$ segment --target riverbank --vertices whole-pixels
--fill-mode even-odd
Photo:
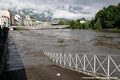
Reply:
[[[88,76],[87,76],[78,72],[70,70],[70,69],[63,68],[53,64],[54,65],[50,64],[52,65],[41,65],[33,67],[31,67],[27,69],[26,69],[28,80],[87,80],[84,78],[90,77]],[[98,80],[96,79],[88,79],[91,80]],[[35,75],[34,76],[35,73],[39,73]]]
[[[79,30],[89,30],[87,31],[91,30],[90,31],[103,32],[116,33],[120,33],[120,29],[99,29],[101,30],[93,29],[78,29]],[[78,28],[72,29],[69,27],[65,28],[67,29],[76,30],[78,30],[76,29]]]
[[[8,47],[7,42],[9,29],[6,27],[2,28],[4,29],[0,29],[0,78],[2,76],[5,71],[6,67],[6,58]]]
[[[120,29],[102,29],[104,30],[100,30],[100,32],[104,32],[115,33],[120,33]]]
[[[11,29],[16,30],[33,30],[46,29],[67,29],[65,28],[69,26],[67,25],[47,25],[43,26],[39,25],[40,26],[12,26]]]
[[[88,80],[86,79],[93,80],[99,80],[94,78],[95,77],[92,77],[85,75],[82,73],[68,69],[52,64],[40,64],[40,65],[28,67],[28,68],[16,70],[10,71],[5,74],[1,80],[9,80],[7,79],[12,80]]]

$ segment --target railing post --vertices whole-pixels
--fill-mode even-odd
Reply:
[[[58,54],[57,52],[55,58],[56,56],[56,63],[58,63]]]
[[[110,56],[108,56],[108,60],[107,63],[108,61],[107,66],[107,79],[109,80],[110,78]]]
[[[48,57],[51,57],[49,55],[49,51],[47,54]]]
[[[55,62],[55,53],[53,53],[53,62]]]
[[[86,68],[86,58],[85,60],[86,55],[83,55],[83,69],[85,72]]]
[[[52,52],[51,53],[51,58],[53,61],[54,57],[54,56]]]
[[[52,52],[50,52],[50,57],[52,60]]]
[[[72,56],[73,55],[69,54],[69,67],[71,67],[71,60]]]
[[[50,59],[52,59],[52,55],[51,57],[52,53],[51,51],[49,55],[50,57]]]
[[[47,56],[47,51],[45,51],[45,55]]]
[[[94,68],[93,68],[94,70],[93,73],[94,71],[93,75],[95,78],[96,74],[96,55],[94,55]]]
[[[59,56],[60,54],[59,59],[60,66],[62,63],[62,54],[60,52]]]
[[[46,56],[48,56],[47,53],[46,51]]]
[[[45,50],[44,53],[43,51],[44,55],[46,55]]]
[[[77,70],[78,66],[78,58],[77,60],[78,55],[76,53],[75,58],[75,67]]]
[[[63,57],[64,61],[63,59],[64,63],[64,67],[66,64],[66,55],[65,53]]]

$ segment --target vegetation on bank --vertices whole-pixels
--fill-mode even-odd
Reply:
[[[95,14],[95,18],[90,21],[86,21],[85,23],[80,23],[80,20],[69,20],[65,22],[64,21],[60,21],[60,24],[63,25],[64,24],[69,25],[69,28],[74,29],[88,29],[103,30],[107,30],[105,29],[109,30],[114,29],[115,30],[119,29],[120,31],[120,2],[117,6],[113,5],[108,6],[107,8],[103,8],[102,10],[98,11],[96,15]]]

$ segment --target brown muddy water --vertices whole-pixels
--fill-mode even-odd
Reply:
[[[24,63],[25,67],[26,66],[41,64],[47,64],[51,62],[49,59],[42,54],[44,50],[60,53],[65,53],[70,54],[68,53],[75,54],[87,54],[94,55],[92,54],[101,55],[120,55],[120,33],[96,32],[97,31],[83,30],[78,30],[60,29],[43,29],[39,30],[27,30],[11,31],[9,35],[9,52],[8,61],[9,65],[10,63],[19,64],[14,66],[17,66],[15,67],[19,66],[20,69],[23,66],[19,65],[23,62],[20,62],[21,58]],[[16,60],[13,59],[16,58]],[[14,67],[13,66],[9,66],[12,67]]]
[[[102,54],[109,55],[107,54],[112,55],[120,55],[120,33],[112,33],[100,32],[84,30],[77,30],[61,29],[53,29],[49,30],[35,30],[27,31],[25,34],[23,30],[23,34],[21,31],[21,34],[25,36],[25,35],[28,36],[33,36],[34,40],[39,40],[34,43],[38,43],[40,48],[42,49],[49,50],[57,52],[68,53],[72,53],[72,54],[76,53],[81,54]],[[31,34],[26,34],[29,33]]]

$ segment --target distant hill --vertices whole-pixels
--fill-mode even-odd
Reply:
[[[34,16],[37,20],[46,21],[46,20],[49,21],[52,19],[52,12],[48,11],[40,12],[38,12],[34,9],[11,9],[11,11],[15,13],[19,13],[23,15],[29,15]]]
[[[85,12],[82,10],[83,8],[79,6],[60,6],[55,9],[57,10],[46,10],[42,11],[34,9],[29,8],[25,8],[21,9],[14,8],[10,9],[14,12],[19,13],[25,15],[30,15],[34,16],[37,20],[46,21],[46,20],[49,21],[54,18],[56,17],[54,17],[55,11],[59,10],[69,13],[76,14],[74,15],[78,14],[76,15],[85,14],[91,14],[89,12]],[[61,17],[57,16],[56,18],[63,18],[65,17]],[[81,16],[77,18],[83,17],[85,16]]]

